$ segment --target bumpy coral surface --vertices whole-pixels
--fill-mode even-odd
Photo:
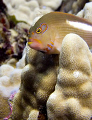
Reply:
[[[42,6],[44,6],[52,8],[54,10],[55,10],[61,5],[62,1],[63,0],[53,0],[55,1],[51,0],[38,0],[38,3]]]
[[[55,91],[51,94],[47,102],[47,106],[48,120],[90,120],[90,119],[92,115],[92,54],[84,40],[77,35],[73,34],[68,34],[64,39],[61,47],[61,51],[59,61],[59,73],[57,79],[57,83],[55,87]]]
[[[86,3],[83,9],[84,10],[82,10],[76,15],[78,16],[86,19],[91,22],[92,22],[92,2],[88,2],[90,3]]]
[[[12,105],[11,103],[13,99],[13,96],[11,99],[11,95],[14,95],[19,89],[21,78],[21,73],[22,69],[18,68],[15,68],[8,64],[3,64],[5,65],[0,66],[0,119],[6,118],[3,120],[7,120],[10,116],[12,111]]]
[[[20,90],[16,95],[14,99],[13,111],[12,116],[12,120],[15,120],[26,119],[30,120],[34,118],[34,120],[37,120],[38,117],[42,117],[43,115],[43,120],[46,118],[46,102],[49,96],[54,90],[55,85],[56,83],[56,79],[57,69],[56,69],[58,64],[55,59],[56,59],[57,55],[48,55],[37,51],[32,49],[27,46],[26,63],[27,64],[24,68],[22,72],[21,79],[21,83]]]
[[[7,64],[3,65],[0,67],[0,94],[5,97],[9,97],[11,93],[11,92],[15,90],[15,91],[19,89],[21,77],[21,73],[22,69],[13,69],[15,68]]]
[[[17,20],[21,20],[25,21],[30,24],[32,24],[32,21],[38,16],[40,16],[49,12],[53,11],[54,8],[54,10],[57,9],[61,4],[62,0],[54,0],[56,1],[50,0],[46,1],[42,0],[41,1],[33,0],[12,0],[14,1],[8,0],[3,0],[6,5],[8,9],[8,13],[11,15],[15,15]]]

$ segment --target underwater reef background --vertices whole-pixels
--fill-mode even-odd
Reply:
[[[90,50],[84,40],[79,36],[75,34],[69,34],[65,37],[61,46],[61,50],[60,55],[53,54],[49,55],[35,50],[30,48],[27,44],[28,37],[28,33],[30,28],[39,18],[47,13],[54,11],[58,11],[73,14],[92,22],[92,0],[32,0],[0,0],[0,120],[90,120],[92,115],[92,54]]]

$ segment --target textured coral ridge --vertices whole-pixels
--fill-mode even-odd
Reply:
[[[49,96],[54,90],[55,89],[57,69],[58,63],[55,62],[58,57],[58,55],[48,55],[37,51],[32,49],[27,46],[26,63],[27,64],[24,68],[22,72],[21,78],[21,82],[20,91],[15,95],[13,108],[12,119],[13,120],[19,120],[23,119],[28,120],[37,120],[38,118],[42,120],[45,120],[46,118],[46,102]]]
[[[43,0],[12,0],[14,1],[8,0],[3,0],[8,9],[8,13],[11,15],[15,15],[17,20],[23,20],[30,24],[32,24],[32,23],[35,18],[36,17],[40,15],[45,14],[54,10],[55,10],[61,5],[62,1],[63,0],[53,0],[55,1],[51,0],[45,0],[47,1]]]
[[[60,56],[59,61],[59,71],[57,79],[57,83],[55,87],[55,91],[51,94],[47,102],[47,110],[48,120],[90,120],[90,119],[92,115],[92,55],[87,45],[83,40],[83,39],[78,36],[79,35],[72,34],[68,34],[64,39],[62,44]]]

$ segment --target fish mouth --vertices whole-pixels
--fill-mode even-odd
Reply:
[[[29,38],[28,41],[29,48],[30,47],[36,50],[41,50],[42,48],[42,42],[40,40],[32,38]]]
[[[28,45],[30,45],[34,42],[41,43],[39,44],[43,43],[38,39],[33,38],[29,38],[28,41]]]

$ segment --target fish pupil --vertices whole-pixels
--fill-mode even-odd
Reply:
[[[37,34],[41,33],[42,29],[41,31],[41,28],[38,28],[36,31],[36,33],[39,33]]]

